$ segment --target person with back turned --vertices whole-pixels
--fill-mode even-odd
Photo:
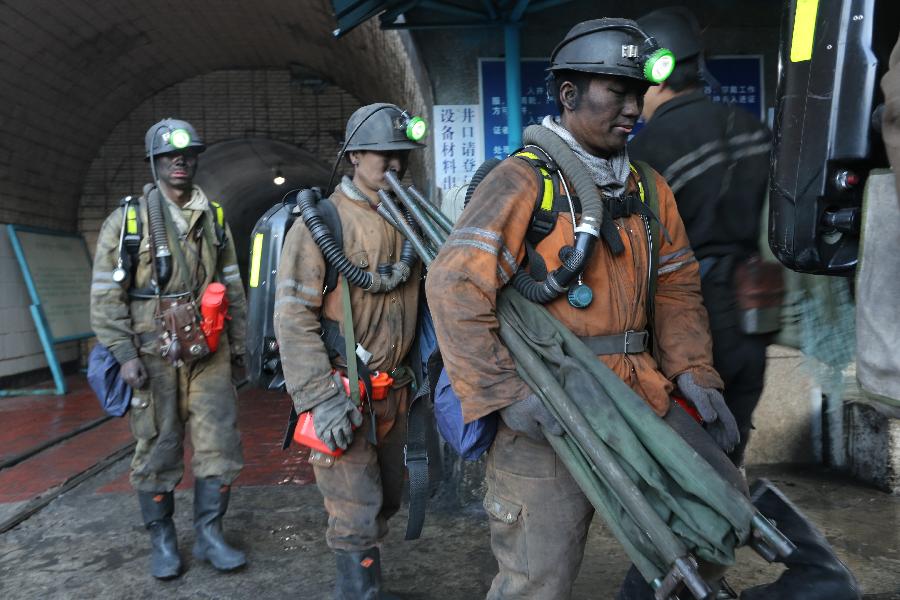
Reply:
[[[762,393],[766,360],[766,348],[771,336],[742,333],[735,292],[734,273],[739,263],[758,251],[768,178],[770,134],[766,127],[746,111],[734,105],[714,104],[704,92],[704,77],[710,78],[705,66],[703,43],[699,25],[687,8],[658,9],[637,21],[643,28],[676,55],[676,67],[669,79],[646,94],[643,113],[646,124],[628,144],[630,156],[647,162],[665,177],[671,186],[691,244],[700,265],[704,303],[710,316],[714,364],[723,379],[725,399],[737,422],[741,439],[729,456],[740,467],[752,428],[752,415]]]
[[[736,465],[742,465],[752,426],[752,416],[763,389],[767,345],[771,336],[743,332],[736,284],[739,265],[757,252],[769,172],[770,133],[756,118],[736,106],[713,103],[703,92],[703,78],[710,78],[705,66],[704,47],[700,27],[694,15],[684,7],[658,9],[637,20],[642,28],[675,53],[676,67],[669,80],[646,94],[643,115],[648,122],[627,146],[631,155],[648,162],[668,179],[700,266],[704,302],[711,318],[714,366],[724,379],[724,398],[736,418],[741,440],[729,456]],[[761,512],[776,521],[778,527],[798,548],[782,562],[789,568],[777,581],[742,591],[742,600],[855,599],[860,594],[853,576],[834,553],[824,536],[781,492],[764,479],[751,486],[751,499]]]
[[[393,170],[402,179],[411,151],[425,147],[407,130],[411,117],[395,105],[382,103],[360,107],[348,120],[344,146],[338,159],[351,163],[352,177],[345,176],[329,198],[317,202],[311,189],[298,194],[298,217],[286,236],[278,268],[274,323],[287,387],[297,414],[310,413],[316,436],[325,446],[311,451],[310,461],[329,516],[325,539],[335,556],[337,571],[334,596],[337,600],[386,599],[395,597],[381,590],[381,543],[388,531],[388,519],[399,510],[404,483],[404,448],[412,379],[407,358],[416,334],[421,269],[408,241],[374,210],[379,203],[378,192],[390,190],[385,173]],[[373,382],[372,374],[392,383],[381,400],[373,392],[361,407],[349,394],[354,364],[360,381]],[[336,241],[338,228],[343,242]]]
[[[560,600],[571,597],[594,508],[544,437],[562,433],[561,426],[517,372],[516,362],[498,335],[497,297],[503,287],[526,276],[546,282],[527,299],[544,303],[550,313],[581,338],[607,367],[624,381],[733,485],[744,489],[743,479],[724,454],[738,442],[737,430],[720,393],[722,382],[712,365],[711,341],[700,291],[699,269],[669,187],[659,174],[630,162],[625,143],[636,122],[648,87],[667,74],[655,60],[661,50],[629,19],[598,19],[577,24],[551,54],[551,89],[562,116],[543,119],[541,134],[559,137],[598,189],[607,213],[602,222],[589,223],[571,195],[544,196],[543,190],[561,185],[571,174],[536,143],[502,162],[482,180],[428,274],[426,290],[446,370],[461,404],[465,422],[499,411],[500,425],[487,457],[487,493],[484,504],[490,518],[491,546],[500,567],[487,598]],[[563,249],[594,227],[600,238],[585,260],[577,279],[550,282],[561,267]],[[653,598],[653,591],[634,567],[627,576],[621,598]],[[672,398],[676,385],[687,404],[710,415],[705,432]],[[658,196],[658,209],[652,211],[643,199],[652,185]],[[553,162],[559,166],[561,182],[543,176]],[[649,235],[659,244],[657,265]]]
[[[226,543],[221,522],[228,508],[231,484],[243,467],[241,444],[237,424],[236,389],[232,383],[232,366],[241,364],[244,355],[245,299],[232,238],[221,206],[211,201],[193,181],[204,144],[191,124],[177,119],[165,119],[149,128],[144,145],[154,181],[137,200],[129,196],[104,222],[97,243],[91,290],[91,322],[98,339],[121,365],[121,377],[133,390],[129,419],[136,442],[130,477],[152,545],[150,572],[159,579],[176,578],[182,571],[174,522],[174,489],[183,477],[183,437],[189,425],[193,450],[195,558],[209,561],[217,570],[232,571],[247,563],[244,553]],[[212,297],[227,314],[218,314],[218,326],[205,329],[201,326],[200,302]]]

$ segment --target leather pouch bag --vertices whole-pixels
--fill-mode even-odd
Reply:
[[[754,335],[775,333],[781,329],[780,316],[785,290],[782,267],[778,264],[764,261],[757,253],[736,265],[734,276],[735,293],[739,311],[739,320],[741,329],[745,334]]]
[[[168,360],[175,366],[190,364],[208,355],[210,351],[205,337],[202,331],[200,318],[195,302],[188,296],[177,298],[160,298],[160,309],[157,319],[160,331],[159,352],[162,357]]]

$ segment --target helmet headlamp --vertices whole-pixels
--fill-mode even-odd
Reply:
[[[421,117],[415,116],[407,119],[405,130],[406,137],[411,141],[418,142],[426,136],[428,128],[426,121]]]
[[[186,129],[181,128],[170,131],[169,136],[168,143],[173,147],[180,150],[189,146],[191,142],[191,137],[189,132]]]
[[[644,64],[643,73],[645,78],[654,83],[661,83],[667,79],[673,71],[675,66],[675,56],[668,48],[659,48],[648,56]]]

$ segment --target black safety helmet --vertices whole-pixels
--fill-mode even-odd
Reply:
[[[654,37],[660,45],[664,46],[672,51],[679,62],[695,56],[704,50],[701,28],[695,16],[687,8],[676,6],[655,10],[637,20],[637,24],[649,35]]]
[[[186,148],[192,148],[199,152],[203,152],[206,147],[196,130],[191,124],[186,121],[170,118],[166,118],[150,127],[145,135],[145,158],[149,159],[152,151],[153,156],[182,151]]]
[[[427,130],[427,125],[423,119],[408,114],[395,105],[386,103],[375,103],[357,109],[350,117],[346,127],[344,152],[355,151],[378,151],[411,150],[426,147],[419,140],[423,138]]]
[[[566,70],[625,77],[655,85],[666,79],[674,67],[674,58],[671,51],[661,47],[653,38],[644,33],[633,20],[619,18],[604,18],[581,22],[572,28],[551,54],[550,72]]]
[[[674,54],[678,62],[683,66],[690,61],[696,64],[696,77],[704,81],[716,90],[720,87],[719,83],[709,71],[705,59],[705,47],[701,28],[698,21],[692,12],[686,8],[678,6],[672,6],[655,10],[637,20],[638,25],[649,35],[654,37],[660,44],[670,49]]]

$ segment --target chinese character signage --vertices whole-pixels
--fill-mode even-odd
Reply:
[[[721,85],[721,89],[715,92],[708,87],[704,89],[714,102],[732,103],[752,113],[762,121],[765,116],[763,80],[763,57],[759,55],[727,56],[707,57],[708,68]],[[505,65],[503,59],[479,58],[480,94],[480,109],[484,127],[484,151],[486,157],[505,158],[511,150],[507,145],[507,115]],[[547,99],[546,78],[549,59],[523,59],[521,63],[522,109],[522,120],[523,128],[540,121],[547,114],[558,115],[555,103]],[[643,123],[639,122],[633,132],[637,133]]]
[[[759,55],[747,55],[743,56],[717,56],[708,58],[706,62],[710,72],[717,79],[721,86],[719,90],[715,91],[708,86],[704,90],[714,102],[725,103],[731,103],[747,110],[763,121],[765,117],[763,80],[763,57]]]
[[[434,105],[432,136],[434,148],[435,169],[437,186],[445,190],[468,182],[484,159],[483,138],[478,105]]]
[[[480,105],[484,126],[484,149],[486,157],[504,158],[513,150],[507,147],[507,115],[505,65],[503,59],[480,58],[479,62],[480,92]],[[521,64],[522,108],[522,121],[523,129],[529,125],[539,123],[546,114],[557,115],[556,106],[552,101],[548,102],[545,80],[549,63],[548,59],[523,59]]]

